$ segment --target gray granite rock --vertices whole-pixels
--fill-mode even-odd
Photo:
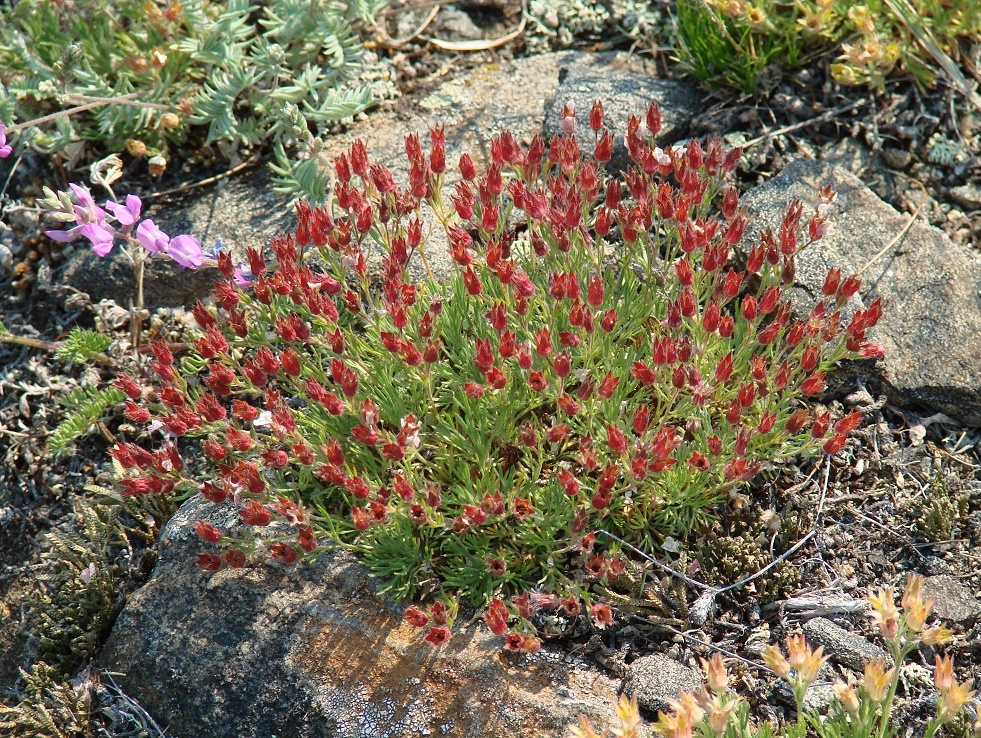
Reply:
[[[886,651],[863,637],[847,630],[827,619],[818,617],[811,619],[803,625],[803,633],[812,647],[821,646],[832,661],[857,671],[862,671],[866,662],[878,657],[887,658]]]
[[[668,701],[676,699],[682,691],[696,691],[701,687],[702,677],[698,672],[662,654],[657,654],[638,658],[628,666],[622,689],[627,695],[636,696],[639,705],[647,710],[653,711],[666,710],[669,705]]]
[[[605,676],[546,648],[531,657],[501,654],[502,641],[479,623],[457,626],[450,642],[436,651],[422,640],[420,631],[405,622],[401,608],[378,595],[367,570],[348,553],[326,553],[312,563],[300,565],[257,564],[205,575],[194,563],[202,544],[191,527],[200,517],[226,531],[237,526],[236,508],[192,498],[167,525],[159,543],[160,560],[149,582],[131,596],[115,624],[100,659],[101,667],[120,674],[114,678],[172,735],[182,738],[247,738],[327,736],[334,738],[362,738],[454,735],[462,738],[547,737],[566,735],[566,726],[585,714],[595,724],[613,724],[617,685]]]
[[[558,133],[563,107],[571,100],[576,102],[577,139],[583,152],[591,152],[595,144],[595,135],[588,125],[590,107],[595,100],[601,100],[604,106],[604,125],[615,134],[613,157],[608,165],[611,170],[623,171],[631,163],[623,140],[629,118],[636,114],[642,121],[651,102],[656,100],[661,111],[662,127],[656,139],[661,147],[676,142],[687,134],[690,121],[701,110],[704,95],[694,87],[681,81],[654,78],[647,74],[606,66],[589,67],[576,63],[565,69],[563,77],[554,97],[548,104],[545,121],[545,130],[550,134]]]
[[[871,337],[885,345],[885,358],[871,366],[852,366],[853,370],[881,383],[892,402],[907,407],[924,404],[970,425],[981,425],[981,261],[966,248],[955,245],[939,230],[916,221],[899,241],[865,271],[858,301],[866,303],[881,296],[885,314]],[[755,217],[742,246],[750,245],[763,226],[777,227],[788,202],[799,198],[812,213],[819,186],[829,185],[838,191],[838,201],[830,212],[836,233],[798,255],[795,304],[804,311],[816,300],[829,267],[837,266],[845,274],[857,272],[902,232],[908,220],[876,196],[854,175],[821,161],[796,160],[771,181],[748,192],[741,200]]]
[[[67,261],[61,276],[62,283],[90,296],[94,303],[108,298],[125,307],[135,304],[137,291],[133,265],[118,245],[109,255],[103,258],[98,256],[88,248],[76,248]],[[212,269],[186,270],[168,259],[147,261],[144,273],[144,303],[148,308],[189,306],[208,293],[218,275],[217,271]]]
[[[936,597],[932,615],[947,623],[955,623],[970,627],[981,618],[981,603],[973,592],[952,576],[944,575],[939,575],[926,578],[923,585],[923,594],[928,597]]]
[[[833,685],[839,678],[834,669],[825,662],[820,669],[816,681],[805,690],[802,706],[805,712],[814,711],[823,711],[833,700],[835,696]],[[791,687],[785,679],[778,679],[775,692],[778,698],[786,704],[796,708],[795,696]]]

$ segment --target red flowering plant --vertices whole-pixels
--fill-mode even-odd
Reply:
[[[405,188],[358,143],[336,160],[336,210],[298,205],[296,233],[273,241],[274,266],[252,250],[250,287],[237,284],[230,258],[220,254],[214,310],[199,304],[193,311],[203,333],[180,366],[166,347],[155,343],[154,388],[123,379],[131,419],[153,423],[169,440],[153,453],[122,443],[112,453],[129,471],[121,483],[126,494],[163,492],[233,503],[260,539],[272,519],[285,520],[287,533],[266,535],[261,548],[284,563],[315,554],[326,540],[351,544],[399,598],[426,592],[458,593],[485,609],[486,624],[512,649],[537,650],[534,613],[548,609],[572,618],[589,614],[598,628],[612,624],[611,610],[591,585],[614,581],[624,573],[622,553],[594,534],[601,528],[652,554],[666,535],[681,537],[710,522],[729,491],[746,484],[770,462],[808,452],[838,452],[860,419],[856,413],[836,421],[800,401],[823,390],[825,374],[841,359],[877,354],[865,335],[880,315],[879,302],[845,320],[841,311],[860,281],[829,274],[822,299],[805,319],[794,318],[785,292],[794,279],[794,255],[827,232],[825,192],[817,214],[805,220],[801,203],[791,204],[776,235],[765,233],[739,267],[732,256],[748,222],[735,190],[724,181],[738,159],[717,139],[661,150],[652,141],[660,126],[657,106],[630,120],[625,142],[635,165],[621,178],[603,174],[614,143],[597,102],[588,115],[596,146],[584,157],[574,135],[574,110],[568,106],[560,136],[520,146],[509,132],[493,139],[489,167],[479,176],[468,154],[459,159],[461,177],[446,197],[444,131],[432,129],[428,154],[416,135],[406,138],[410,180]],[[447,240],[455,272],[440,285],[431,278],[416,284],[407,269],[433,239],[420,213],[430,207]],[[197,530],[207,543],[201,567],[240,566],[257,555],[255,537],[224,533],[202,521]],[[432,609],[410,608],[406,617],[436,646],[447,639],[456,608],[439,601]],[[186,464],[175,444],[182,437],[199,438],[202,459]],[[382,252],[380,285],[367,265],[373,248]]]

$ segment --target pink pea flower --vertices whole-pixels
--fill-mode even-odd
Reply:
[[[188,235],[181,235],[174,238],[170,241],[168,252],[171,258],[184,268],[193,269],[199,268],[203,262],[203,257],[201,245],[197,240]]]
[[[71,207],[75,217],[76,226],[66,230],[51,230],[45,231],[45,235],[58,242],[72,242],[80,236],[88,238],[92,243],[97,253],[102,257],[111,250],[114,231],[104,223],[106,212],[96,205],[88,189],[72,182],[69,186],[75,195],[77,203]],[[82,230],[87,224],[94,227]]]
[[[57,242],[67,243],[76,240],[81,234],[81,225],[67,230],[48,230],[44,231],[44,234],[53,240]]]
[[[92,244],[92,249],[99,257],[105,257],[112,250],[115,234],[112,230],[103,223],[86,223],[80,227],[80,232],[82,236],[89,240]]]
[[[106,201],[105,208],[113,213],[120,225],[127,228],[133,225],[139,218],[141,212],[142,204],[140,198],[131,194],[126,197],[124,205],[110,201]]]
[[[12,147],[7,144],[7,139],[5,125],[0,122],[0,158],[6,158],[10,156],[12,152]]]
[[[136,230],[136,235],[138,240],[146,249],[152,253],[158,253],[166,250],[170,242],[170,237],[155,225],[152,220],[148,219],[141,222]]]
[[[235,267],[233,275],[234,283],[238,286],[245,287],[251,284],[253,280],[251,274],[245,271],[240,267]]]
[[[78,202],[73,208],[76,216],[76,220],[80,223],[93,222],[100,222],[104,220],[105,216],[105,211],[97,206],[88,189],[82,186],[72,183],[69,186],[75,195]]]

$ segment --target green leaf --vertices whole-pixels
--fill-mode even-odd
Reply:
[[[55,354],[55,358],[77,364],[84,363],[111,347],[113,339],[109,336],[85,329],[76,328],[72,330]]]

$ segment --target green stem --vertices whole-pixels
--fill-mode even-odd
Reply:
[[[912,649],[908,647],[904,648],[901,644],[901,640],[905,634],[905,628],[889,642],[891,654],[893,658],[895,670],[885,701],[883,702],[877,738],[885,738],[888,728],[892,708],[899,682],[901,667],[903,662]]]

